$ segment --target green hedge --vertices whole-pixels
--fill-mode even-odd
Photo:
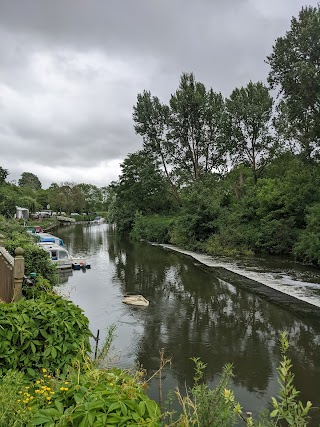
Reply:
[[[28,370],[43,367],[53,369],[64,369],[77,357],[83,357],[90,350],[89,339],[90,335],[89,322],[79,307],[57,295],[43,293],[40,298],[32,300],[21,300],[17,303],[0,304],[0,373],[12,369]]]

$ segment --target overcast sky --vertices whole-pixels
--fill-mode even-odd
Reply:
[[[263,61],[271,52],[275,39],[289,30],[291,17],[296,16],[303,5],[317,5],[317,0],[306,2],[299,0],[24,0],[0,0],[0,166],[9,170],[8,181],[17,180],[24,171],[36,174],[45,188],[53,182],[71,181],[91,183],[100,186],[107,185],[118,177],[120,171],[119,164],[128,154],[142,148],[141,138],[135,135],[132,120],[132,109],[138,94],[146,88],[166,103],[177,88],[181,72],[192,71],[198,80],[228,96],[234,87],[246,85],[250,79],[266,81],[268,67]]]

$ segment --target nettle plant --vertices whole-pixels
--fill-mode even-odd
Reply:
[[[39,298],[32,300],[22,300],[16,303],[2,304],[0,312],[0,374],[10,369],[15,369],[27,371],[32,375],[34,369],[41,367],[64,370],[70,365],[75,358],[83,359],[90,350],[89,338],[91,334],[88,320],[79,307],[55,294],[42,293]]]

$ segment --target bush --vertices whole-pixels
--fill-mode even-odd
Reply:
[[[9,253],[14,257],[14,252],[16,248],[20,246],[24,249],[25,271],[25,275],[30,275],[30,273],[34,272],[46,279],[52,284],[54,284],[57,282],[57,278],[56,267],[50,260],[47,253],[40,247],[34,244],[29,236],[21,234],[21,235],[14,234],[10,237],[12,238],[5,241],[5,246]]]
[[[36,376],[32,382],[26,382],[27,378],[20,373],[12,372],[7,373],[0,384],[0,397],[2,405],[0,411],[0,427],[20,427],[28,425],[47,426],[92,426],[101,427],[109,425],[118,426],[144,426],[155,427],[159,426],[160,412],[157,404],[146,396],[138,379],[119,369],[108,370],[98,370],[89,365],[89,369],[83,373],[74,370],[66,376],[56,376],[50,375],[50,371],[44,368],[40,376]],[[7,402],[6,395],[9,389],[10,402]]]
[[[252,256],[254,252],[247,247],[241,246],[229,245],[228,243],[221,234],[216,234],[209,237],[209,239],[202,243],[200,248],[205,252],[211,255],[224,256],[235,256],[239,255]]]
[[[307,225],[305,229],[301,231],[293,251],[296,257],[304,262],[313,264],[320,265],[320,203],[318,203],[309,208],[309,212],[307,216]]]
[[[18,369],[30,372],[39,367],[50,367],[50,369],[65,369],[71,363],[74,358],[83,358],[90,349],[89,341],[90,333],[87,319],[79,307],[55,294],[42,294],[40,298],[33,300],[21,300],[16,303],[2,304],[0,314],[0,373],[12,369]]]
[[[170,231],[174,222],[174,218],[171,217],[153,216],[144,217],[140,215],[137,215],[134,224],[133,228],[130,234],[131,237],[137,240],[143,239],[149,241],[160,243],[170,243]]]

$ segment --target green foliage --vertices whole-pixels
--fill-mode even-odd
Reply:
[[[174,222],[174,217],[150,216],[145,217],[138,214],[135,219],[133,228],[130,234],[131,237],[137,240],[141,239],[153,242],[162,243],[170,243],[170,231]]]
[[[22,187],[28,187],[35,191],[38,190],[40,190],[42,185],[38,177],[34,174],[30,172],[23,172],[18,182],[19,186]]]
[[[281,421],[285,420],[288,426],[297,427],[303,427],[307,426],[308,417],[308,413],[312,406],[310,401],[304,406],[301,401],[296,401],[299,393],[294,386],[293,382],[294,380],[294,375],[291,371],[292,365],[286,354],[289,346],[285,332],[283,333],[280,339],[282,359],[280,365],[277,369],[278,373],[278,381],[280,386],[279,399],[272,398],[272,404],[274,409],[269,416],[275,420],[273,424],[274,426],[281,425]]]
[[[23,232],[21,233],[13,233],[10,237],[5,240],[5,246],[9,253],[14,257],[14,252],[17,247],[21,247],[24,249],[25,269],[25,275],[29,275],[34,272],[46,279],[52,284],[56,284],[57,280],[56,268],[54,264],[52,264],[46,252],[40,247],[34,244],[32,240],[32,237]]]
[[[320,6],[312,7],[303,7],[298,17],[292,17],[290,30],[283,36],[278,38],[268,59],[271,69],[268,80],[273,89],[278,89],[283,100],[280,113],[282,117],[280,131],[299,145],[304,157],[308,159],[319,149],[320,121],[318,107],[320,93],[319,72],[320,25],[319,27]]]
[[[24,373],[12,370],[9,370],[4,376],[0,377],[0,427],[25,427],[29,424],[31,416],[27,405],[20,403],[22,399],[19,393],[25,386],[26,380]]]
[[[245,418],[242,412],[241,406],[235,402],[234,395],[230,390],[225,390],[225,399],[234,406],[234,410],[242,419],[248,427],[281,427],[285,426],[292,427],[307,427],[309,419],[309,412],[313,404],[309,400],[305,405],[297,399],[299,394],[294,385],[294,375],[291,370],[292,366],[290,359],[286,356],[289,345],[286,334],[282,332],[280,339],[280,343],[282,359],[280,365],[277,369],[278,373],[278,381],[280,388],[278,399],[271,397],[273,411],[264,411],[259,422],[255,423],[252,417]]]
[[[182,427],[230,427],[236,424],[236,417],[232,402],[224,398],[224,391],[227,387],[232,376],[232,365],[229,364],[224,367],[220,380],[216,387],[212,390],[203,382],[205,365],[199,358],[193,358],[195,365],[195,374],[193,387],[187,390],[187,395],[183,396],[178,388],[176,394],[182,409],[182,413],[175,425]]]
[[[119,229],[126,232],[132,228],[137,213],[148,215],[156,213],[170,212],[174,205],[169,193],[167,185],[157,164],[153,158],[144,151],[141,151],[136,153],[128,155],[121,166],[122,172],[118,184],[112,184],[110,191],[113,202],[109,208],[110,220],[116,223]]]
[[[33,300],[21,300],[17,303],[1,304],[0,319],[0,373],[12,369],[26,370],[29,368],[50,367],[50,369],[67,369],[74,358],[81,358],[89,349],[89,338],[91,334],[88,327],[88,320],[83,314],[82,310],[70,302],[54,294],[47,294],[43,292],[38,298]]]
[[[1,405],[0,414],[0,427],[27,426],[58,426],[62,427],[75,426],[83,427],[87,426],[100,427],[111,425],[116,427],[139,426],[160,427],[160,412],[157,404],[146,396],[138,377],[133,376],[119,369],[108,370],[97,370],[88,365],[88,369],[81,373],[73,369],[66,375],[54,376],[50,374],[51,370],[43,369],[41,375],[34,371],[35,379],[31,382],[21,374],[11,370],[4,376],[0,385],[0,396],[7,405]],[[6,390],[12,401],[8,402],[5,394]]]
[[[196,248],[199,242],[203,241],[211,234],[217,232],[217,220],[221,212],[221,207],[226,201],[224,192],[217,191],[215,187],[219,182],[217,178],[208,176],[185,188],[183,194],[183,207],[180,211],[180,215],[175,222],[171,234],[171,242],[175,244],[192,248]]]
[[[310,207],[307,217],[307,224],[305,229],[300,232],[298,239],[294,247],[294,253],[296,257],[304,262],[320,265],[320,202]]]
[[[4,168],[0,166],[0,185],[3,185],[4,184],[6,179],[9,174],[7,169],[4,169]]]
[[[226,161],[226,152],[222,149],[224,104],[224,99],[220,93],[215,93],[211,88],[208,92],[204,85],[196,80],[192,73],[182,73],[177,91],[171,96],[169,105],[162,104],[158,98],[145,91],[137,96],[137,103],[134,108],[133,117],[136,133],[143,137],[144,149],[156,159],[162,167],[172,195],[181,206],[180,190],[183,185],[189,185],[192,181],[196,181],[214,170],[224,168]]]
[[[226,101],[226,149],[230,154],[234,164],[238,164],[244,162],[248,162],[252,170],[255,183],[257,179],[257,172],[259,165],[269,155],[271,140],[269,127],[271,118],[273,101],[267,89],[261,82],[255,83],[250,82],[245,88],[234,89],[230,96]]]

